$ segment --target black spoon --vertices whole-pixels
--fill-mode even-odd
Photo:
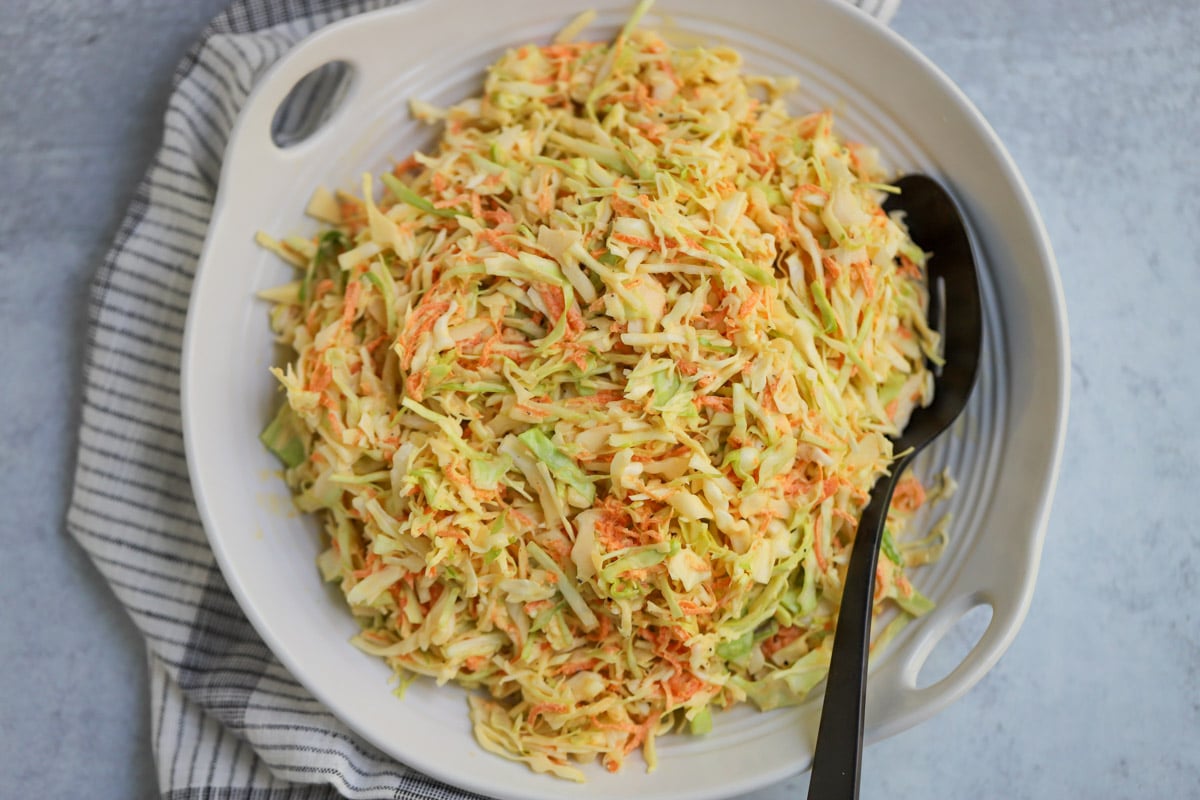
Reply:
[[[913,173],[896,181],[901,194],[890,196],[884,206],[886,211],[903,211],[912,240],[932,255],[926,267],[931,295],[928,313],[930,327],[942,331],[944,364],[935,373],[934,399],[928,407],[915,409],[903,433],[894,440],[894,452],[902,454],[893,462],[890,474],[875,483],[869,502],[860,518],[844,584],[810,780],[808,800],[850,800],[859,796],[866,680],[877,559],[888,508],[898,478],[918,452],[944,431],[959,415],[967,403],[976,379],[982,343],[982,315],[977,269],[963,215],[945,188],[931,177]]]

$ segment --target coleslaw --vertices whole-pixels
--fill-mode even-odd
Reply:
[[[613,771],[638,749],[653,769],[656,737],[680,727],[702,735],[713,726],[712,710],[748,700],[764,710],[800,701],[826,674],[843,576],[859,512],[894,456],[889,439],[931,395],[938,335],[925,324],[924,254],[879,204],[888,187],[874,150],[839,138],[828,110],[794,117],[783,101],[791,82],[744,74],[739,55],[729,48],[677,48],[638,26],[645,2],[612,42],[574,41],[590,19],[580,18],[551,43],[513,48],[489,68],[482,94],[443,110],[415,101],[414,114],[444,129],[434,152],[414,154],[378,178],[364,175],[361,194],[316,192],[308,211],[326,225],[316,237],[258,238],[298,269],[295,281],[268,291],[273,331],[294,357],[274,371],[287,397],[262,439],[282,460],[299,509],[320,514],[329,544],[318,560],[324,579],[338,583],[362,629],[354,644],[392,665],[403,685],[420,675],[469,687],[474,734],[485,749],[564,778],[583,779],[577,763],[596,759]],[[907,475],[896,490],[878,570],[876,603],[901,610],[880,639],[932,606],[910,583],[905,569],[937,557],[945,536],[940,527],[918,542],[903,539],[904,525],[928,498],[920,481]]]

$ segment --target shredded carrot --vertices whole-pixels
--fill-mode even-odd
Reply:
[[[914,511],[924,503],[926,498],[926,492],[921,482],[911,475],[898,482],[894,491],[892,503],[897,508],[904,511]]]
[[[921,274],[920,268],[906,255],[900,254],[898,257],[901,265],[900,274],[913,278],[920,278]]]
[[[401,179],[408,172],[419,168],[421,164],[414,153],[393,167],[392,174]]]
[[[558,675],[569,676],[585,670],[589,670],[601,663],[599,658],[591,658],[564,663],[555,670]]]
[[[661,247],[658,241],[653,240],[621,233],[615,233],[610,237],[617,241],[637,247],[643,248],[655,251],[661,251]]]
[[[764,657],[769,658],[781,649],[803,636],[803,630],[795,625],[781,628],[772,636],[763,641],[761,645],[761,650]]]
[[[344,329],[348,329],[351,325],[357,313],[357,308],[362,292],[362,282],[355,280],[350,282],[347,286],[345,294],[342,319],[342,325]]]
[[[518,251],[503,241],[502,240],[503,234],[494,229],[486,229],[477,233],[477,238],[492,245],[497,250],[514,257],[518,256]]]

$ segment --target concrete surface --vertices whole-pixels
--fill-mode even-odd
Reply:
[[[994,125],[1030,184],[1054,243],[1068,299],[1073,351],[1072,408],[1066,455],[1033,608],[1017,641],[994,671],[964,699],[931,721],[866,751],[864,798],[1034,798],[1195,796],[1200,788],[1200,621],[1197,601],[1200,527],[1190,520],[1200,464],[1200,435],[1195,420],[1200,254],[1200,5],[1193,0],[906,0],[893,25],[954,78]],[[160,137],[161,118],[174,65],[224,0],[23,3],[0,0],[0,366],[0,440],[3,444],[0,586],[0,764],[5,796],[135,798],[157,797],[149,743],[143,647],[131,624],[85,556],[64,533],[63,516],[71,480],[87,284]],[[782,800],[800,795],[802,781],[772,787],[742,800]]]

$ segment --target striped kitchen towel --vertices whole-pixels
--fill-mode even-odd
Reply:
[[[390,4],[384,0],[238,0],[212,22],[178,68],[166,114],[162,144],[94,280],[89,303],[89,345],[85,364],[78,461],[67,525],[112,586],[147,640],[152,714],[152,736],[161,792],[165,798],[463,798],[472,796],[436,782],[388,758],[340,723],[283,669],[242,614],[215,564],[194,505],[184,455],[180,420],[179,365],[186,310],[195,269],[212,210],[224,148],[240,108],[262,74],[303,37],[334,20]],[[277,122],[277,136],[300,135],[340,85],[335,72],[309,80]],[[852,0],[857,6],[887,21],[900,0]]]

